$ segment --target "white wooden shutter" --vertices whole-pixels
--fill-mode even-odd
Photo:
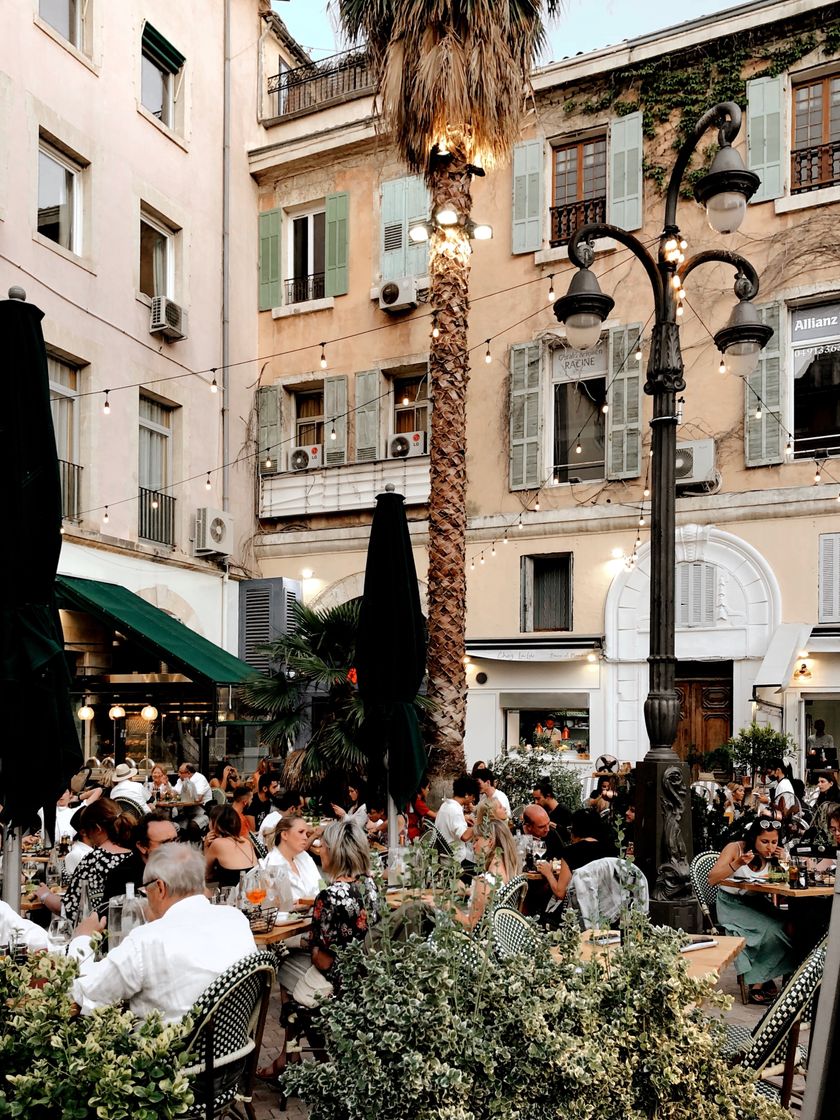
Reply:
[[[633,478],[639,476],[641,469],[641,442],[642,390],[641,361],[636,357],[642,324],[630,324],[610,331],[609,337],[607,439],[607,478],[612,479]]]
[[[821,534],[819,540],[819,623],[840,623],[840,532],[839,533]]]
[[[395,280],[406,276],[407,232],[407,223],[405,178],[382,182],[381,192],[380,242],[381,246],[380,269],[382,281]]]
[[[676,568],[676,624],[683,627],[709,627],[715,625],[716,614],[718,573],[717,566],[700,561],[679,563]]]
[[[282,406],[282,388],[276,384],[258,388],[256,395],[258,446],[257,451],[260,474],[274,474],[282,469],[280,458],[282,451]],[[270,459],[271,467],[265,466],[266,459]]]
[[[541,470],[541,436],[542,428],[541,405],[541,348],[538,342],[512,346],[510,355],[510,490],[539,487],[542,483]]]
[[[405,206],[406,220],[405,232],[406,254],[406,270],[405,275],[415,277],[424,277],[428,275],[428,242],[414,243],[408,237],[408,230],[415,221],[428,220],[431,208],[430,196],[422,176],[410,176],[405,179],[406,202]]]
[[[535,139],[518,144],[514,147],[513,158],[512,254],[535,252],[542,248],[543,220],[543,201],[544,149],[542,139]]]
[[[781,356],[780,329],[780,305],[775,303],[756,307],[762,322],[772,327],[774,333],[760,356],[756,371],[745,380],[744,414],[745,440],[745,463],[749,467],[783,463],[785,438],[782,426],[784,401],[784,372]],[[756,406],[761,403],[761,416],[756,418]]]
[[[343,376],[324,377],[324,462],[327,467],[346,463],[347,451],[347,378]],[[332,430],[335,429],[336,439],[332,439]]]
[[[642,170],[643,150],[642,113],[637,111],[615,121],[610,125],[609,146],[610,170],[608,209],[608,221],[629,230],[640,229],[643,224],[643,174]]]
[[[374,461],[380,457],[379,409],[380,385],[380,375],[377,370],[356,373],[354,380],[355,402],[355,458],[357,462]]]
[[[777,77],[762,77],[747,82],[747,131],[748,167],[761,177],[761,185],[751,199],[752,204],[781,197],[784,190],[784,179],[782,165],[784,86],[784,79],[781,75]]]

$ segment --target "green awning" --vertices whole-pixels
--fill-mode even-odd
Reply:
[[[222,685],[234,685],[260,675],[247,664],[198,634],[176,619],[123,587],[109,583],[59,575],[56,579],[56,593],[59,609],[85,611],[109,624],[127,637],[159,655],[161,660],[173,666],[194,681]]]

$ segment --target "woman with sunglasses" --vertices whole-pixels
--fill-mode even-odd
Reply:
[[[709,875],[709,886],[719,886],[716,905],[718,921],[728,934],[746,938],[746,947],[735,960],[736,971],[750,987],[750,1001],[759,1004],[771,1003],[775,989],[774,978],[791,973],[797,965],[791,943],[768,896],[741,890],[737,887],[722,885],[724,880],[743,880],[749,882],[766,880],[771,869],[777,867],[776,856],[780,841],[781,821],[761,816],[748,829],[741,840],[726,844]]]

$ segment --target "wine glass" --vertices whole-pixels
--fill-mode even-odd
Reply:
[[[59,916],[54,916],[51,920],[47,932],[47,938],[49,951],[64,955],[72,937],[72,924],[69,919]]]
[[[544,840],[534,838],[532,842],[532,854],[535,863],[542,860],[545,854],[546,848],[546,844]]]
[[[260,907],[267,896],[267,886],[263,871],[259,868],[254,868],[243,874],[241,878],[242,893],[247,901],[255,907]]]

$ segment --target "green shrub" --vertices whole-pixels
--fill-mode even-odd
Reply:
[[[730,750],[736,768],[741,772],[754,776],[767,768],[769,762],[775,759],[784,759],[795,755],[796,749],[791,736],[775,730],[771,727],[760,725],[753,721],[749,726],[741,729],[738,734],[727,741],[723,746]]]
[[[582,790],[580,780],[576,772],[563,764],[560,752],[538,751],[522,747],[510,749],[508,754],[494,760],[492,768],[498,787],[507,794],[512,807],[530,803],[534,787],[540,779],[547,778],[551,780],[557,800],[572,812],[580,808],[582,803]]]

